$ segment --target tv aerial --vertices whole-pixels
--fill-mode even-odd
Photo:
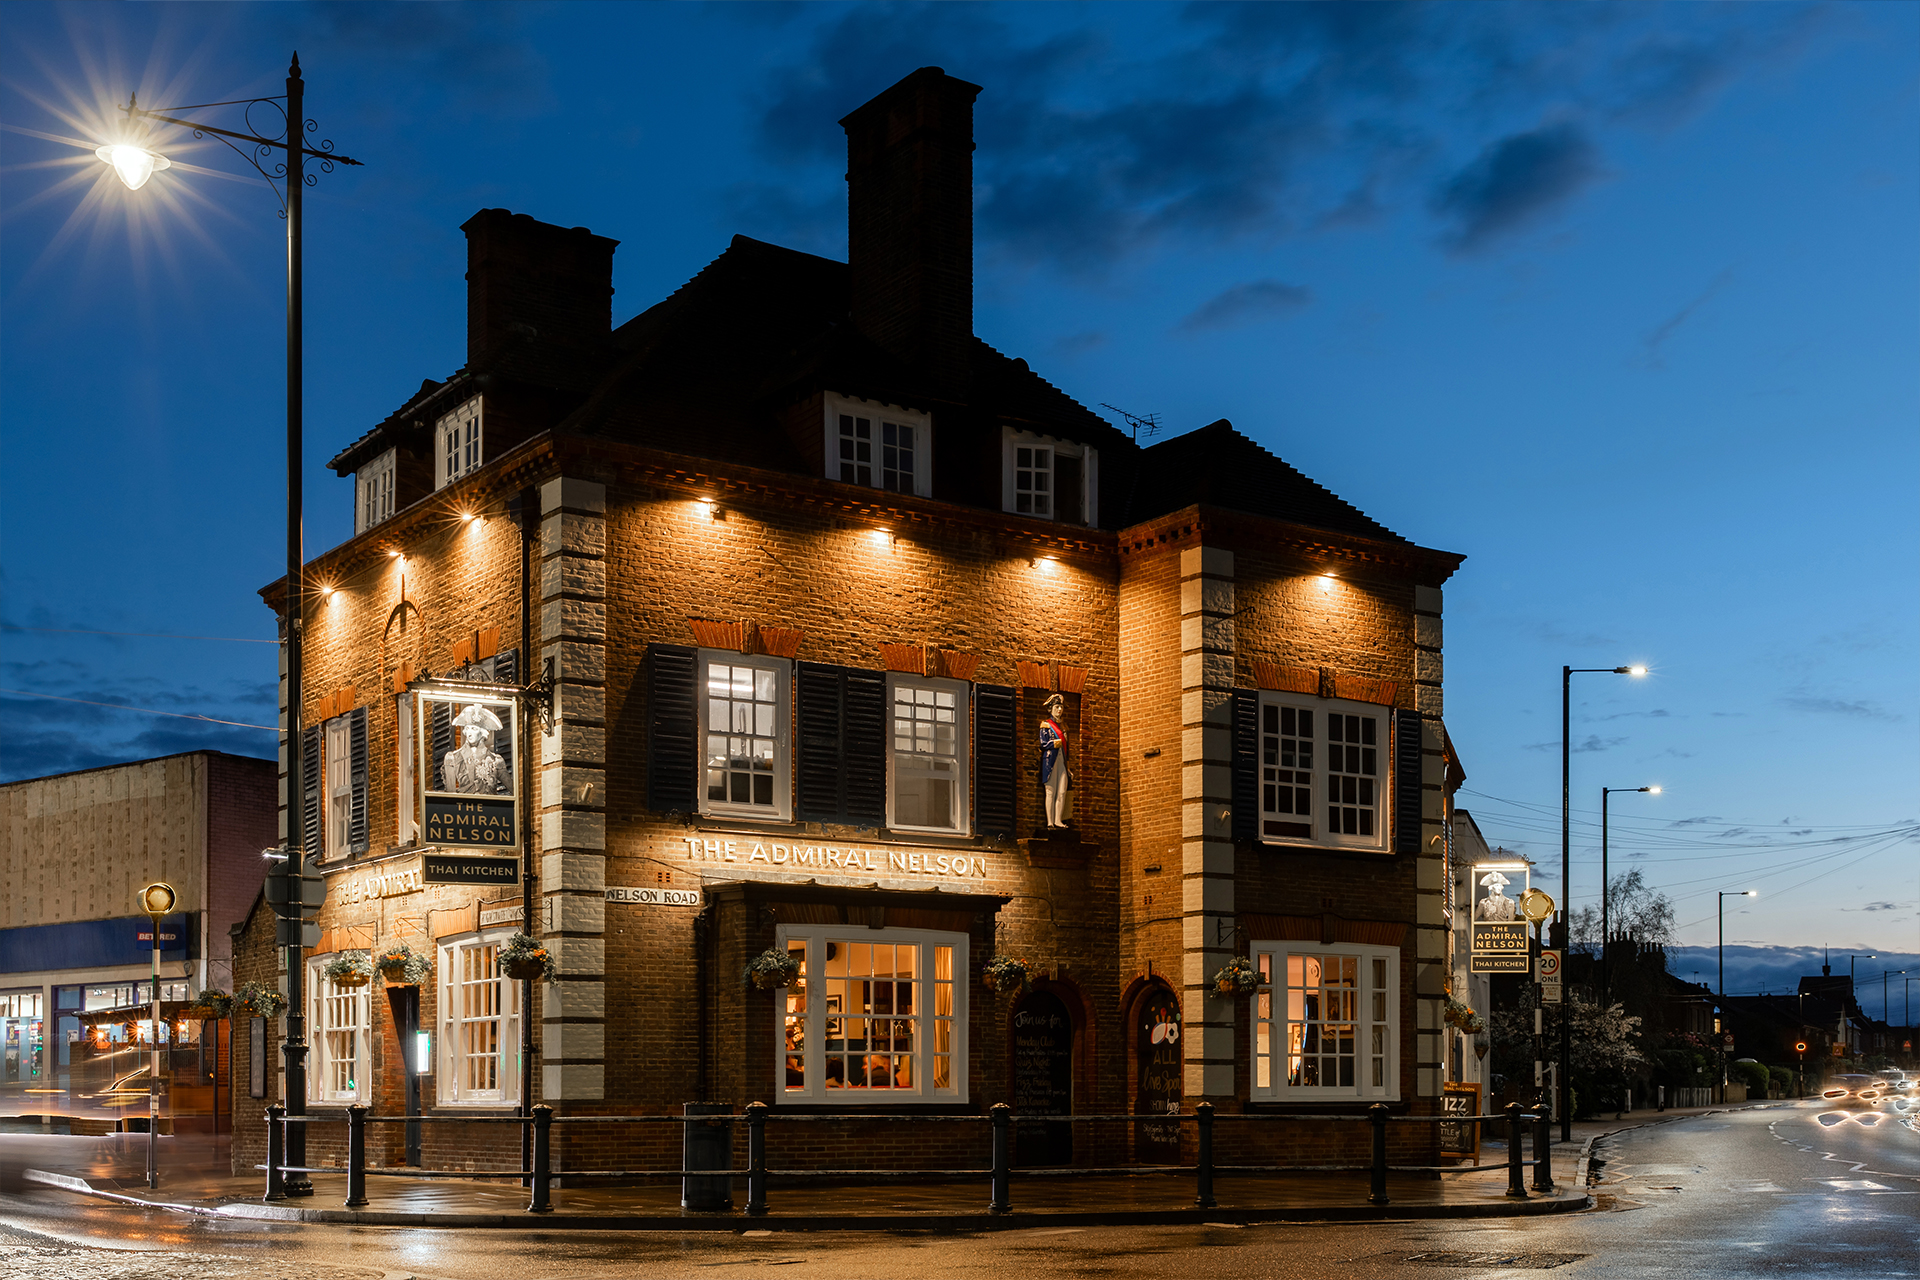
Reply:
[[[1143,427],[1149,440],[1160,430],[1159,415],[1155,413],[1135,414],[1108,403],[1101,402],[1101,407],[1108,408],[1121,417],[1131,429],[1134,440],[1138,443]]]

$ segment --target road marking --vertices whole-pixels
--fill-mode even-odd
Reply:
[[[1838,1190],[1888,1191],[1893,1189],[1869,1180],[1835,1180],[1827,1179],[1827,1184]]]
[[[1726,1190],[1743,1193],[1784,1193],[1786,1189],[1772,1182],[1766,1181],[1757,1182],[1737,1182],[1726,1184]]]

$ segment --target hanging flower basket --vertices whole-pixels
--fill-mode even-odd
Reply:
[[[275,988],[256,983],[247,983],[238,989],[234,997],[234,1004],[250,1017],[276,1018],[288,1008],[288,999]]]
[[[556,975],[555,961],[551,951],[525,932],[515,932],[498,954],[501,971],[510,979],[517,981],[538,980],[553,981]]]
[[[431,970],[431,963],[425,955],[415,953],[407,942],[396,942],[379,949],[373,955],[373,963],[387,986],[417,986],[424,982]]]
[[[202,1020],[224,1018],[228,1016],[233,1004],[233,997],[217,987],[200,991],[194,998],[191,1005],[187,1011],[188,1015]]]
[[[1233,995],[1246,994],[1256,990],[1265,980],[1248,957],[1236,957],[1214,975],[1212,979],[1215,993],[1219,995]]]
[[[1443,1016],[1446,1024],[1470,1035],[1478,1034],[1487,1030],[1484,1018],[1462,1001],[1448,996]]]
[[[356,988],[368,985],[374,972],[368,952],[359,950],[341,952],[324,966],[322,972],[335,986],[343,988]]]
[[[757,955],[746,967],[743,975],[744,981],[762,990],[772,990],[790,985],[798,975],[800,968],[800,961],[790,953],[776,948],[770,948]]]
[[[1032,976],[1037,967],[1030,960],[1011,956],[995,955],[989,959],[983,967],[981,982],[988,990],[1011,996],[1022,995],[1031,989]]]

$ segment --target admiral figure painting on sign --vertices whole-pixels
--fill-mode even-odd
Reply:
[[[420,758],[422,837],[424,843],[511,852],[519,847],[516,701],[510,698],[486,697],[463,691],[420,690],[416,724],[421,725]]]

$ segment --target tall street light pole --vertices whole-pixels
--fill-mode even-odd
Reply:
[[[1561,881],[1562,899],[1554,932],[1556,944],[1564,954],[1569,942],[1569,913],[1571,909],[1570,877],[1570,683],[1572,674],[1600,673],[1644,676],[1648,669],[1643,666],[1622,666],[1613,668],[1577,669],[1562,665],[1562,832]],[[1570,1028],[1571,1020],[1570,1011],[1562,1011],[1560,1055],[1557,1069],[1558,1083],[1556,1104],[1559,1110],[1562,1142],[1571,1142],[1570,1073],[1571,1043]]]
[[[1724,991],[1724,898],[1730,896],[1757,897],[1757,891],[1751,890],[1736,891],[1717,891],[1716,909],[1718,924],[1718,1002],[1721,1021],[1715,1030],[1723,1035],[1726,1024],[1726,999]],[[1725,1102],[1726,1077],[1724,1039],[1717,1047],[1722,1064],[1721,1101]]]
[[[1599,965],[1600,1007],[1604,1010],[1608,1005],[1608,948],[1610,941],[1609,907],[1610,885],[1608,861],[1608,798],[1612,792],[1659,793],[1663,790],[1658,786],[1642,786],[1634,788],[1602,788],[1602,866],[1601,889],[1601,931]]]
[[[254,168],[280,196],[287,225],[286,294],[287,579],[284,611],[286,792],[288,875],[296,886],[304,880],[307,856],[302,709],[302,650],[304,615],[302,453],[303,359],[302,326],[303,192],[319,175],[307,171],[310,156],[320,172],[331,173],[336,164],[359,166],[359,161],[334,152],[331,140],[307,145],[304,134],[318,126],[304,117],[304,84],[296,52],[288,68],[285,96],[142,110],[132,94],[125,109],[128,119],[171,124],[222,142]],[[303,920],[295,918],[287,945],[287,1006],[284,1051],[287,1114],[303,1117],[307,1108]],[[171,167],[171,161],[148,148],[130,142],[103,146],[95,153],[112,166],[128,189],[138,191],[154,173]],[[165,113],[242,106],[247,131],[234,131]],[[289,1124],[284,1155],[289,1167],[305,1167],[305,1124]],[[285,126],[279,135],[264,133],[251,122],[251,111],[258,106],[281,112]],[[291,1173],[284,1183],[288,1195],[312,1195],[312,1181],[306,1173]],[[275,151],[284,152],[284,160],[267,167]]]
[[[1887,980],[1890,976],[1902,975],[1907,974],[1905,970],[1883,971],[1883,1023],[1890,1025],[1890,1007]]]

